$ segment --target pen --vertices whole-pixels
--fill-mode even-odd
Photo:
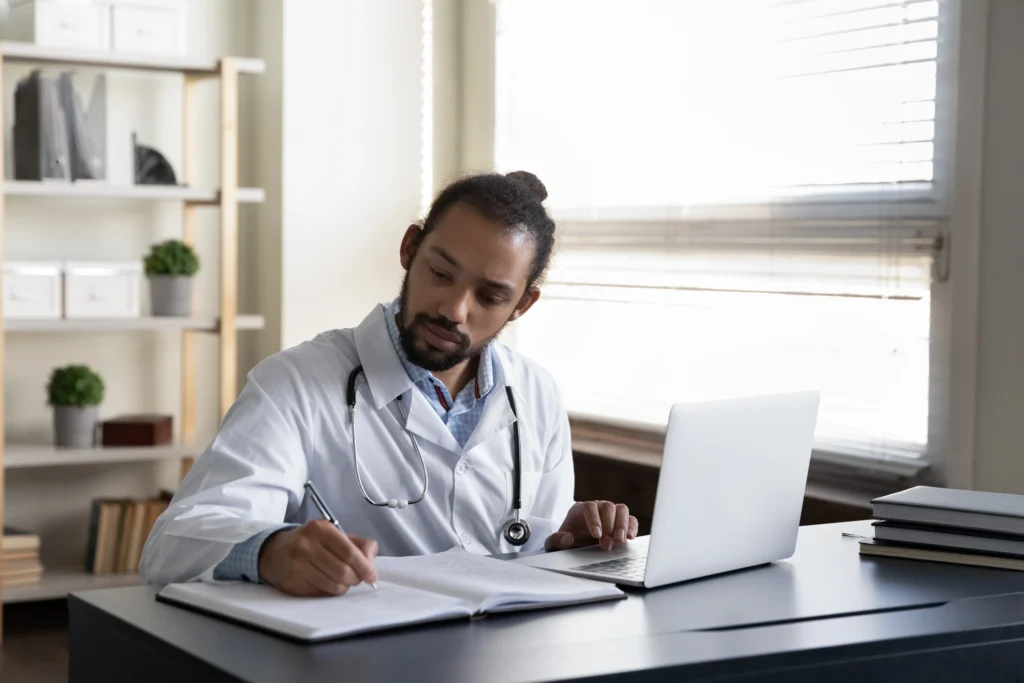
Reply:
[[[311,498],[321,514],[325,518],[341,532],[345,533],[339,522],[329,510],[323,502],[311,481],[306,480],[305,487],[308,491]],[[376,581],[370,584],[374,590],[377,590]]]

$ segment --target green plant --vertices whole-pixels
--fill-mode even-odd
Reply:
[[[52,406],[74,406],[81,407],[101,404],[105,393],[105,386],[101,376],[86,365],[73,364],[62,367],[55,368],[51,373],[47,387],[48,404]]]
[[[192,276],[198,271],[200,264],[199,257],[191,247],[180,240],[172,239],[153,245],[144,260],[145,272],[147,276]]]

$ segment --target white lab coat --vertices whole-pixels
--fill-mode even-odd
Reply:
[[[512,386],[519,418],[522,459],[522,511],[532,530],[530,541],[520,549],[540,548],[548,535],[557,530],[573,502],[574,476],[567,415],[552,377],[539,366],[499,344],[495,344],[495,385],[487,396],[481,419],[463,450],[405,371],[386,330],[384,307],[377,306],[356,329],[333,330],[267,358],[249,373],[247,383],[226,415],[215,438],[183,480],[167,510],[158,518],[144,548],[139,570],[145,582],[160,584],[193,580],[213,581],[213,570],[235,544],[264,529],[321,517],[305,494],[304,483],[310,479],[347,534],[376,539],[382,556],[436,553],[458,545],[479,554],[517,551],[499,533],[512,511],[512,414],[504,386]],[[421,469],[409,438],[416,437],[428,470],[429,488],[425,500],[401,510],[371,506],[361,495],[355,475],[345,388],[350,371],[361,363],[365,372],[357,384],[357,440],[362,481],[372,499],[416,498],[421,490]],[[408,423],[403,426],[395,398],[401,395],[408,411]]]

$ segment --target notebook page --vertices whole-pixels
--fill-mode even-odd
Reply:
[[[160,597],[304,640],[315,640],[376,630],[401,625],[469,615],[473,609],[458,598],[431,593],[387,582],[378,582],[378,591],[366,584],[355,586],[342,596],[309,598],[289,596],[270,586],[245,583],[215,584],[195,582],[168,585],[160,591]]]
[[[433,592],[442,593],[466,599],[482,612],[503,604],[518,603],[526,605],[577,601],[622,594],[613,584],[574,577],[485,556],[475,555],[458,547],[441,553],[422,556],[376,558],[375,565],[381,578]]]

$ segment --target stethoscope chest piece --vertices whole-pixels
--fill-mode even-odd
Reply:
[[[530,539],[530,528],[528,524],[520,519],[517,511],[516,517],[507,521],[503,527],[503,534],[506,541],[515,546],[519,546],[524,544]]]

